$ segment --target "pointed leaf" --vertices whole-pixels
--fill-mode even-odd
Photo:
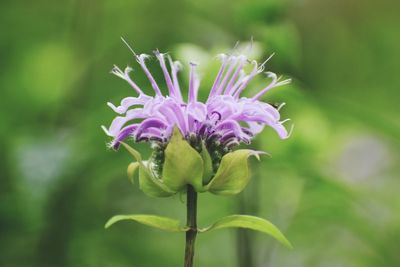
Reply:
[[[259,160],[259,154],[264,153],[246,149],[241,149],[227,154],[222,157],[221,163],[214,177],[207,186],[207,190],[208,190],[212,193],[220,195],[232,195],[240,193],[246,186],[250,180],[248,162],[247,160],[249,156],[254,156]]]
[[[165,150],[165,159],[163,167],[162,178],[164,184],[174,191],[179,191],[185,188],[187,184],[191,184],[198,192],[203,190],[202,180],[203,172],[203,161],[199,153],[189,145],[189,144],[182,136],[178,128],[175,127],[171,138]]]
[[[130,220],[135,221],[142,224],[156,228],[166,231],[173,232],[182,232],[186,231],[184,227],[181,227],[180,222],[177,220],[166,217],[152,215],[136,214],[134,215],[118,215],[113,217],[106,223],[105,228],[109,227],[115,223],[124,220]]]
[[[127,174],[129,179],[132,183],[133,185],[134,181],[134,177],[139,168],[140,165],[139,162],[133,162],[129,164],[127,170]]]
[[[147,162],[143,161],[142,160],[140,153],[125,143],[121,142],[121,143],[128,151],[139,163],[139,186],[142,191],[146,194],[153,197],[168,197],[176,193],[167,187],[161,180],[157,178],[149,168]]]
[[[139,176],[139,187],[143,192],[149,196],[156,197],[167,197],[171,196],[177,192],[175,192],[170,189],[148,169],[147,166],[144,165],[140,167]]]
[[[129,153],[141,164],[142,164],[142,158],[140,153],[127,144],[123,142],[120,142]]]
[[[291,244],[275,225],[268,221],[264,219],[255,216],[243,215],[232,215],[223,218],[217,221],[209,227],[199,230],[199,232],[205,232],[219,229],[236,227],[234,228],[245,228],[261,232],[267,234],[271,235],[273,237],[278,241],[287,247],[292,248]]]

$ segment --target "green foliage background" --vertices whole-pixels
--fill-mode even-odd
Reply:
[[[387,0],[377,2],[357,0],[320,1],[316,0],[247,0],[195,1],[191,0],[81,1],[17,1],[3,0],[0,4],[1,37],[0,42],[0,266],[70,267],[181,266],[183,257],[184,234],[166,233],[133,223],[122,223],[108,230],[102,227],[110,216],[123,213],[151,213],[184,219],[184,205],[179,196],[168,199],[151,199],[130,184],[126,176],[126,168],[132,158],[124,151],[115,152],[105,149],[107,140],[99,125],[109,124],[115,114],[104,104],[108,101],[116,102],[133,92],[126,83],[108,74],[113,64],[137,66],[119,36],[124,36],[138,52],[150,53],[155,47],[168,52],[185,63],[193,57],[201,63],[203,76],[200,95],[205,98],[218,66],[213,54],[229,51],[238,39],[245,42],[254,36],[256,55],[260,60],[275,52],[275,56],[270,62],[270,69],[295,79],[291,85],[271,92],[264,100],[274,102],[287,102],[282,117],[290,117],[296,126],[290,140],[282,141],[269,129],[253,141],[252,148],[268,151],[274,156],[253,164],[253,178],[247,189],[236,197],[223,197],[206,194],[199,195],[199,224],[204,227],[222,216],[238,212],[267,218],[278,226],[295,246],[289,251],[267,236],[241,231],[227,230],[200,235],[197,245],[196,266],[247,266],[311,267],[318,266],[400,267],[400,176],[400,132],[399,107],[400,65],[398,3]],[[133,73],[141,86],[148,86],[144,76],[138,71]],[[249,93],[268,81],[260,78],[251,85]],[[163,77],[154,60],[150,67],[159,80]],[[148,145],[135,145],[144,154],[150,154]],[[187,82],[187,71],[180,77]]]

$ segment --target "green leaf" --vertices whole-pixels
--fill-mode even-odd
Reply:
[[[223,218],[217,221],[209,227],[199,230],[199,232],[205,232],[219,229],[236,227],[234,228],[245,228],[261,232],[267,234],[271,235],[273,237],[278,241],[287,247],[292,248],[291,244],[275,225],[268,221],[264,219],[255,216],[243,215],[232,215]]]
[[[118,215],[113,217],[106,223],[105,228],[109,228],[109,227],[117,222],[125,220],[128,220],[135,221],[142,224],[156,228],[166,231],[173,232],[183,232],[187,230],[183,227],[181,227],[180,222],[177,220],[166,217],[159,216],[153,215],[136,214],[134,215]]]
[[[247,160],[249,156],[254,156],[259,160],[259,154],[264,153],[246,149],[241,149],[227,154],[222,157],[221,163],[214,177],[206,187],[206,189],[212,193],[219,195],[232,195],[240,193],[246,186],[250,180],[249,169]]]
[[[128,151],[138,162],[139,166],[139,188],[146,194],[153,197],[168,197],[176,193],[167,187],[161,180],[157,178],[147,166],[147,162],[143,161],[142,160],[140,153],[125,143],[121,142],[121,143]],[[129,166],[128,169],[129,172]],[[135,166],[131,167],[132,168]]]
[[[134,177],[139,168],[140,164],[139,162],[133,162],[129,164],[127,169],[127,173],[128,177],[133,184],[134,182]]]
[[[165,150],[165,159],[163,167],[162,178],[164,184],[174,191],[180,191],[185,188],[187,184],[190,184],[199,192],[204,190],[202,182],[203,170],[203,161],[199,153],[189,145],[189,144],[182,136],[178,128],[175,127],[171,138]]]
[[[142,164],[142,158],[140,153],[127,144],[123,142],[120,142],[129,153],[141,164]]]
[[[202,178],[203,184],[207,184],[211,178],[212,174],[213,174],[212,161],[209,153],[204,143],[202,143],[202,150],[200,154],[202,158],[203,162],[203,176]]]

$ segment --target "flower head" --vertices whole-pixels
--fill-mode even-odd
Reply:
[[[196,72],[197,65],[190,62],[190,73],[188,94],[186,101],[181,91],[177,75],[182,68],[181,62],[173,61],[170,56],[155,50],[154,54],[159,62],[169,94],[163,95],[158,84],[147,67],[146,60],[151,56],[144,54],[138,55],[132,51],[136,60],[147,77],[154,91],[154,95],[147,95],[130,77],[131,68],[127,67],[123,70],[116,66],[112,69],[112,73],[128,82],[135,91],[137,95],[124,98],[119,106],[107,103],[119,115],[112,122],[109,128],[102,126],[107,135],[111,136],[113,140],[110,146],[116,150],[124,139],[131,137],[137,142],[145,141],[160,144],[167,144],[175,126],[179,129],[182,135],[195,147],[204,142],[208,150],[212,146],[229,149],[242,142],[247,143],[266,126],[272,127],[283,140],[290,135],[283,125],[284,121],[280,121],[279,109],[271,105],[260,100],[262,96],[272,88],[287,84],[290,80],[281,80],[272,72],[265,73],[272,81],[252,97],[245,97],[241,95],[256,75],[263,73],[267,60],[261,64],[242,55],[231,55],[223,54],[219,55],[221,66],[206,101],[202,102],[198,100],[198,93],[200,85],[200,80]],[[252,70],[247,74],[243,68],[248,64],[252,65]]]

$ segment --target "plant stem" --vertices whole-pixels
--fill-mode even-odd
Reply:
[[[188,230],[186,233],[186,239],[185,254],[184,267],[193,267],[193,261],[195,246],[195,242],[197,234],[197,193],[191,185],[187,185],[187,224]]]

